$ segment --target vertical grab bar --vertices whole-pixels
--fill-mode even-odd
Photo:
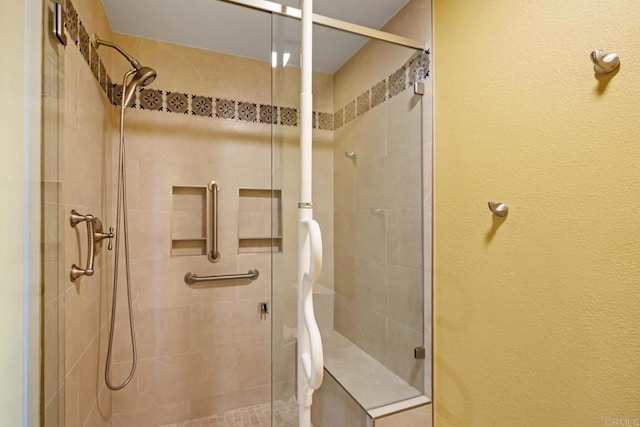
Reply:
[[[308,269],[303,276],[303,310],[304,324],[309,340],[309,353],[301,353],[301,358],[304,371],[309,387],[314,390],[318,389],[322,383],[324,370],[323,349],[322,339],[317,322],[315,318],[313,303],[313,286],[321,274],[323,257],[322,240],[321,231],[318,223],[312,219],[308,219],[300,222],[305,226],[307,234],[304,245],[304,250],[309,252],[309,261]]]
[[[220,254],[218,250],[218,193],[220,190],[218,181],[212,180],[208,185],[208,189],[211,194],[210,200],[207,204],[207,220],[211,222],[209,227],[208,225],[207,242],[206,244],[207,248],[207,256],[209,261],[213,263],[220,261]]]
[[[72,209],[70,219],[70,224],[74,229],[78,223],[85,222],[87,226],[87,257],[86,266],[84,269],[79,267],[74,263],[71,268],[70,277],[71,281],[74,281],[78,278],[84,275],[87,276],[92,276],[94,273],[94,263],[95,241],[94,222],[95,218],[92,214],[82,215]]]

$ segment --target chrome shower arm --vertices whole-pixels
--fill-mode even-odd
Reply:
[[[102,45],[115,49],[117,51],[129,61],[133,67],[137,70],[141,68],[141,64],[134,58],[120,47],[114,43],[104,40],[100,39],[95,33],[91,37],[91,45],[96,49]]]

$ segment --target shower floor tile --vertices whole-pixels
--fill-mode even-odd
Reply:
[[[273,401],[273,427],[298,427],[298,413],[299,411],[296,399],[292,397],[286,400]]]
[[[256,405],[192,420],[160,426],[163,427],[272,427],[271,420],[271,405],[268,401],[267,403]],[[298,407],[294,398],[277,401],[273,402],[273,427],[298,427]]]
[[[270,427],[271,412],[269,403],[265,403],[209,416],[202,418],[166,425],[161,427]]]

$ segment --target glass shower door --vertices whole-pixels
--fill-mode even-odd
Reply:
[[[314,288],[315,313],[323,335],[325,362],[324,385],[314,394],[312,416],[313,426],[366,425],[367,419],[382,416],[389,405],[422,397],[430,392],[430,338],[425,327],[425,297],[429,298],[430,259],[426,259],[424,247],[430,245],[430,224],[424,213],[423,182],[429,182],[430,171],[423,168],[424,151],[422,132],[423,102],[421,95],[414,93],[414,83],[426,78],[427,57],[424,52],[323,27],[314,26],[314,67],[313,193],[314,217],[322,228],[324,256],[322,277]],[[296,328],[297,207],[300,177],[299,129],[281,128],[273,131],[273,188],[281,188],[283,196],[284,252],[273,255],[273,328],[272,332],[273,426],[297,426],[296,379]],[[273,16],[273,101],[283,112],[299,108],[300,72],[298,61],[300,49],[300,21],[280,16]]]
[[[300,188],[300,134],[299,121],[300,94],[299,43],[300,21],[288,19],[277,15],[272,15],[272,100],[276,115],[276,123],[287,123],[287,126],[272,126],[272,187],[281,191],[282,197],[282,251],[272,253],[272,392],[272,426],[298,427],[298,409],[295,397],[296,393],[297,271],[298,217],[297,206]]]
[[[44,28],[42,52],[42,96],[41,197],[42,232],[41,273],[42,298],[41,337],[41,361],[42,365],[41,386],[41,425],[45,427],[60,427],[65,425],[64,397],[64,320],[64,303],[65,281],[63,263],[63,237],[64,215],[61,199],[62,184],[61,171],[61,143],[63,139],[64,97],[64,48],[53,34],[52,30],[55,2],[46,0],[43,4],[43,22]]]
[[[64,402],[59,393],[63,378],[60,371],[61,356],[59,345],[61,314],[56,260],[60,257],[59,235],[55,217],[58,212],[58,187],[57,148],[61,119],[62,48],[50,34],[52,1],[26,1],[22,2],[4,2],[0,15],[0,31],[3,41],[2,76],[0,86],[6,99],[0,121],[0,197],[3,206],[0,222],[0,344],[0,425],[14,426],[63,425],[60,410]]]

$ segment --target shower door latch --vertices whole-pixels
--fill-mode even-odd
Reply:
[[[65,15],[63,5],[57,2],[54,5],[54,19],[53,32],[57,39],[63,46],[67,46],[67,39],[66,35],[64,31],[65,19]]]
[[[425,347],[421,346],[423,347],[416,347],[414,350],[414,358],[420,360],[425,359],[426,355],[426,351]]]

